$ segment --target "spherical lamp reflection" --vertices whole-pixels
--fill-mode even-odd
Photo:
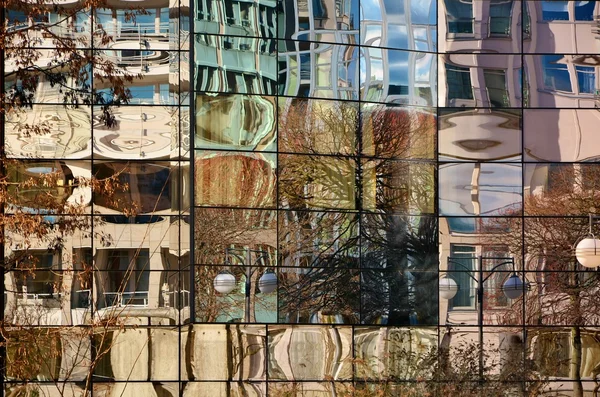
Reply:
[[[505,296],[509,299],[518,299],[522,295],[523,291],[523,281],[515,274],[514,274],[508,278],[503,285],[502,289]]]
[[[260,278],[258,282],[258,287],[261,292],[267,294],[273,292],[277,287],[278,280],[276,274],[272,272],[265,272]]]
[[[600,266],[600,240],[593,238],[589,237],[580,241],[577,245],[575,250],[575,254],[578,261],[582,266],[589,268],[594,268]]]
[[[449,277],[444,277],[439,280],[439,294],[441,298],[448,300],[452,299],[457,293],[459,289],[458,285],[457,285],[456,281]]]
[[[214,280],[213,284],[216,291],[223,294],[227,294],[234,290],[236,286],[236,279],[231,273],[223,272],[217,275]]]

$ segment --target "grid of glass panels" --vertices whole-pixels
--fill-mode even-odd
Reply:
[[[129,2],[109,2],[105,8],[84,9],[79,6],[49,8],[34,20],[25,17],[29,11],[6,11],[11,31],[31,30],[28,44],[42,56],[32,60],[43,69],[30,73],[37,86],[31,93],[31,102],[7,114],[3,134],[7,161],[4,166],[14,200],[3,208],[6,213],[41,219],[62,241],[54,246],[53,232],[42,238],[20,236],[19,225],[9,225],[3,253],[15,265],[4,276],[4,317],[7,341],[3,371],[5,395],[104,395],[180,396],[180,379],[185,379],[184,350],[191,306],[190,267],[190,203],[187,185],[190,170],[189,81],[189,4],[177,1]],[[65,80],[53,80],[53,70],[43,70],[59,37],[73,39],[81,53],[92,52],[113,66],[115,74],[130,74],[134,79],[125,83],[131,97],[121,101],[99,63],[87,66],[89,79],[77,87],[68,74]],[[6,58],[4,82],[8,94],[22,89],[23,80],[14,76],[19,65]],[[65,95],[71,89],[96,90],[88,102],[66,102]],[[88,182],[93,176],[101,185],[95,187]],[[66,224],[73,229],[61,236]],[[59,210],[48,210],[48,202]]]
[[[82,50],[96,50],[125,70],[143,75],[129,84],[132,97],[125,105],[105,107],[113,94],[100,76],[88,83],[102,94],[89,106],[64,106],[60,90],[41,77],[31,105],[7,116],[4,127],[8,179],[16,202],[4,212],[25,212],[59,228],[66,214],[45,211],[44,201],[82,206],[82,214],[68,216],[78,226],[60,250],[49,250],[46,241],[26,240],[13,231],[3,253],[17,264],[4,278],[7,331],[5,392],[37,391],[77,396],[85,389],[99,396],[335,395],[450,395],[447,384],[458,381],[465,393],[502,392],[529,393],[550,388],[579,397],[594,390],[598,364],[597,272],[587,271],[575,262],[573,246],[587,231],[587,213],[597,211],[599,145],[595,139],[599,105],[598,1],[526,0],[197,0],[193,2],[135,2],[146,10],[133,17],[126,2],[110,3],[112,8],[81,12],[63,21],[51,9],[39,22],[8,10],[12,30],[47,22],[58,32],[77,36]],[[110,195],[81,183],[87,177],[115,178],[126,188]],[[507,299],[501,286],[514,274],[524,281],[521,298]],[[456,296],[445,300],[437,286],[449,277],[457,286]],[[6,61],[5,90],[13,93],[20,85]],[[44,35],[30,44],[51,51],[52,44]],[[28,135],[23,126],[46,125],[47,131]],[[94,40],[99,25],[111,40]],[[40,182],[51,173],[56,183]]]

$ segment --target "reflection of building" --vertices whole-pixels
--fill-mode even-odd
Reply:
[[[596,314],[566,321],[570,295],[559,285],[577,272],[560,272],[567,263],[533,250],[532,232],[542,219],[578,221],[595,201],[596,176],[598,107],[598,22],[600,6],[597,1],[444,0],[199,0],[184,2],[110,0],[106,8],[82,11],[63,19],[53,8],[37,19],[9,10],[11,31],[22,31],[39,23],[51,30],[34,34],[41,55],[35,62],[51,65],[54,45],[50,33],[75,38],[82,49],[95,51],[122,73],[141,74],[127,83],[130,99],[113,91],[102,67],[91,67],[89,80],[34,72],[35,90],[24,90],[16,62],[5,61],[7,93],[27,104],[7,114],[5,130],[9,192],[15,198],[3,211],[42,220],[59,235],[66,216],[76,225],[54,251],[52,237],[24,238],[15,224],[4,251],[15,267],[5,275],[5,319],[12,322],[5,378],[10,392],[40,384],[44,395],[56,395],[52,378],[73,386],[64,395],[80,396],[90,367],[93,395],[111,396],[342,395],[359,386],[371,391],[385,383],[397,396],[432,379],[432,373],[414,367],[433,347],[452,356],[452,348],[476,343],[482,326],[485,354],[503,364],[489,376],[505,371],[512,357],[527,357],[536,363],[532,376],[550,377],[554,389],[577,395],[571,382],[579,377],[590,392],[599,369]],[[477,324],[476,280],[458,270],[489,273],[500,258],[514,258],[517,272],[528,281],[524,300],[509,301],[499,290],[512,269],[498,269],[485,283],[483,324]],[[35,339],[38,364],[17,372],[18,342],[29,336]],[[588,201],[577,207],[550,195],[558,186],[557,174],[569,177],[569,198],[585,193]],[[436,288],[443,272],[454,278],[461,289],[451,301],[440,300]],[[214,291],[213,279],[226,270],[239,285],[227,296]],[[276,293],[261,294],[257,278],[269,270],[278,274]],[[64,91],[73,86],[97,91],[85,101],[64,103]],[[225,255],[229,249],[249,249],[250,257],[235,261]],[[92,186],[86,181],[91,177],[119,185],[111,195],[111,185]],[[578,328],[583,346],[579,350],[569,336]],[[552,213],[531,205],[553,202]],[[583,274],[582,280],[594,285],[595,277]],[[135,18],[131,5],[145,8]],[[243,315],[247,301],[252,315]]]
[[[501,0],[479,1],[445,0],[439,2],[438,27],[440,33],[438,70],[440,89],[440,114],[438,137],[439,146],[440,268],[449,272],[459,285],[459,292],[450,302],[440,301],[440,322],[454,326],[454,338],[477,341],[478,326],[484,326],[484,340],[487,347],[499,346],[501,355],[516,347],[533,359],[541,373],[548,376],[554,389],[572,395],[592,390],[599,360],[596,351],[599,345],[589,336],[597,332],[595,314],[576,319],[565,313],[580,310],[570,302],[568,273],[579,270],[568,256],[561,259],[561,267],[555,263],[556,248],[551,248],[563,236],[565,245],[573,244],[575,239],[555,224],[555,230],[540,241],[543,229],[552,217],[559,223],[578,222],[576,217],[587,214],[589,205],[577,212],[559,204],[563,197],[552,196],[558,191],[574,200],[585,200],[587,186],[593,183],[595,166],[578,163],[595,161],[599,147],[594,137],[600,114],[596,109],[598,73],[596,27],[600,4],[595,1],[523,1]],[[529,282],[524,299],[512,302],[502,296],[500,287],[510,271],[497,271],[485,284],[483,324],[477,324],[476,282],[460,272],[461,268],[490,270],[499,258],[514,257],[521,276]],[[583,343],[579,349],[573,343],[574,332],[580,332]],[[544,253],[539,245],[544,243],[548,244]],[[555,362],[555,368],[544,363]]]

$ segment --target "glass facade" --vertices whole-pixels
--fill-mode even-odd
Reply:
[[[507,395],[534,395],[551,390],[578,397],[593,393],[600,366],[600,307],[596,307],[600,276],[577,264],[573,246],[587,233],[589,213],[600,211],[597,127],[600,115],[599,1],[475,0],[148,0],[108,2],[106,8],[84,9],[68,17],[50,8],[36,20],[20,10],[7,10],[9,28],[18,32],[38,23],[77,40],[76,51],[91,52],[116,65],[112,73],[131,73],[130,98],[121,103],[104,70],[90,65],[87,79],[53,78],[39,70],[32,75],[37,89],[23,96],[23,65],[4,59],[4,91],[28,100],[6,114],[3,126],[7,187],[15,201],[2,207],[5,225],[4,257],[14,263],[4,274],[4,395],[93,396],[380,396],[475,395],[500,390]],[[65,224],[72,228],[58,245],[51,236],[20,235],[10,215],[42,221],[63,236]],[[77,107],[65,102],[62,87],[95,90],[93,99]],[[42,33],[27,43],[42,55],[35,62],[46,62],[57,43]],[[510,299],[506,282],[519,278],[518,298]],[[455,283],[456,294],[448,299],[444,282]],[[89,179],[118,185],[91,186]]]

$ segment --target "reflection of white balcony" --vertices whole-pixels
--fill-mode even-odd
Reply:
[[[122,307],[128,306],[135,307],[148,307],[148,291],[134,291],[132,292],[109,292],[103,293],[104,299],[105,297],[106,307],[115,307],[113,306]]]

